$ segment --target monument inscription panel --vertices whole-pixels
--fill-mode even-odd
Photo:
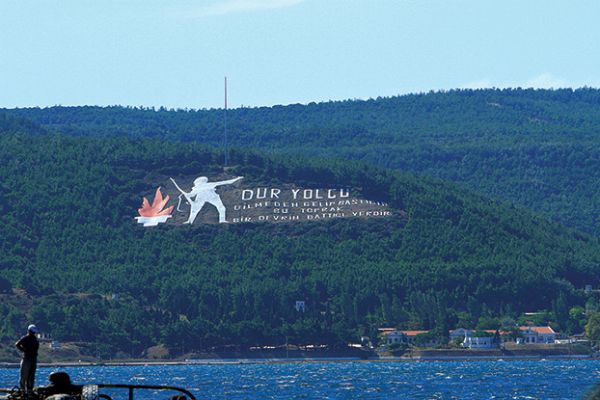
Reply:
[[[138,210],[139,215],[136,219],[145,226],[155,226],[162,223],[170,225],[267,222],[277,223],[322,220],[338,218],[380,218],[391,217],[394,213],[386,203],[362,198],[351,189],[339,187],[312,188],[308,187],[298,187],[292,184],[273,186],[251,186],[244,183],[243,177],[214,177],[198,176],[194,178],[170,178],[156,189],[151,206],[148,197],[143,198],[142,208]]]

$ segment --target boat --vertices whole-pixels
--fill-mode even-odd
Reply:
[[[172,400],[196,400],[196,397],[188,390],[180,387],[161,385],[143,385],[100,383],[77,385],[71,384],[69,376],[64,372],[53,372],[49,376],[50,385],[34,388],[32,392],[26,393],[22,391],[17,387],[6,389],[0,388],[0,400],[97,400],[101,399],[110,400],[119,400],[123,399],[134,400],[136,395],[143,391],[151,391],[176,392],[167,399]],[[117,392],[119,397],[113,397]]]

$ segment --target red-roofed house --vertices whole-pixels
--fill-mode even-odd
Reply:
[[[554,343],[556,339],[556,332],[549,326],[522,326],[519,328],[523,336],[523,343],[546,343],[544,344]]]
[[[427,333],[427,330],[395,330],[397,329],[390,330],[386,328],[380,328],[379,330],[384,338],[387,345],[396,344],[396,343],[403,344],[412,344],[416,336],[420,334]]]

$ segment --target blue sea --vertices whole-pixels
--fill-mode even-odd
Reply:
[[[593,384],[600,381],[600,360],[551,360],[544,361],[410,362],[368,362],[256,364],[196,365],[104,366],[59,368],[70,374],[74,383],[118,383],[175,385],[187,388],[199,399],[462,399],[580,399]],[[18,369],[1,368],[0,373],[0,387],[11,387],[17,382]],[[136,399],[168,399],[173,393],[138,392]],[[38,368],[36,385],[44,384],[48,374],[57,368]],[[114,400],[127,398],[127,393],[110,392]]]

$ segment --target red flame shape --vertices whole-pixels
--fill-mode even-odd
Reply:
[[[139,215],[143,217],[152,217],[172,215],[171,214],[173,210],[174,206],[171,206],[163,210],[163,208],[168,202],[170,198],[168,194],[164,199],[159,186],[156,191],[152,206],[150,206],[149,202],[145,196],[143,200],[142,208],[138,209]]]

